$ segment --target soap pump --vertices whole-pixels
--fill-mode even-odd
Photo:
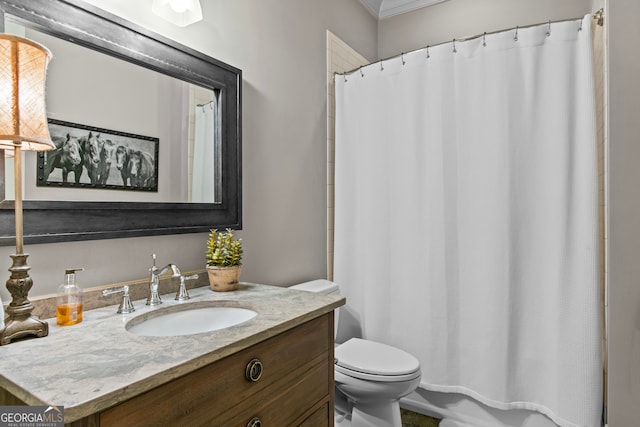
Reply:
[[[77,268],[73,269],[66,269],[65,274],[65,280],[63,284],[59,286],[58,291],[56,312],[57,324],[63,326],[73,325],[81,322],[83,306],[82,299],[82,291],[80,287],[76,285],[76,272],[85,270],[82,268]]]

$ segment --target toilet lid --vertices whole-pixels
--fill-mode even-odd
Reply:
[[[414,373],[420,369],[419,361],[413,355],[394,347],[376,342],[355,338],[353,338],[335,348],[335,363],[337,367],[368,374],[386,376],[401,376]]]

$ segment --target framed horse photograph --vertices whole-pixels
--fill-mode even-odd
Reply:
[[[138,135],[52,119],[48,119],[50,134],[56,148],[48,151],[38,152],[37,177],[37,186],[91,188],[158,192],[158,170],[159,138]]]

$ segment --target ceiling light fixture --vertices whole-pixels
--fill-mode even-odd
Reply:
[[[178,26],[183,27],[202,20],[202,10],[200,0],[154,0],[152,6],[152,12],[158,16]]]

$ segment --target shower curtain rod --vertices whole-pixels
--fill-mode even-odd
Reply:
[[[360,70],[364,67],[372,64],[385,62],[394,59],[402,57],[406,54],[450,43],[463,42],[477,39],[483,37],[508,31],[535,27],[543,25],[549,25],[557,23],[580,20],[583,18],[572,18],[570,19],[556,20],[522,26],[517,26],[514,28],[489,32],[461,38],[455,38],[452,40],[430,45],[410,51],[384,58],[356,68],[340,73],[334,73],[334,75],[340,75],[345,76],[350,75]],[[597,25],[604,26],[604,9],[602,8],[592,14],[592,19],[597,20]]]
[[[210,101],[202,104],[198,104],[195,106],[200,107],[204,107],[208,105],[210,105],[216,100],[212,100]]]

